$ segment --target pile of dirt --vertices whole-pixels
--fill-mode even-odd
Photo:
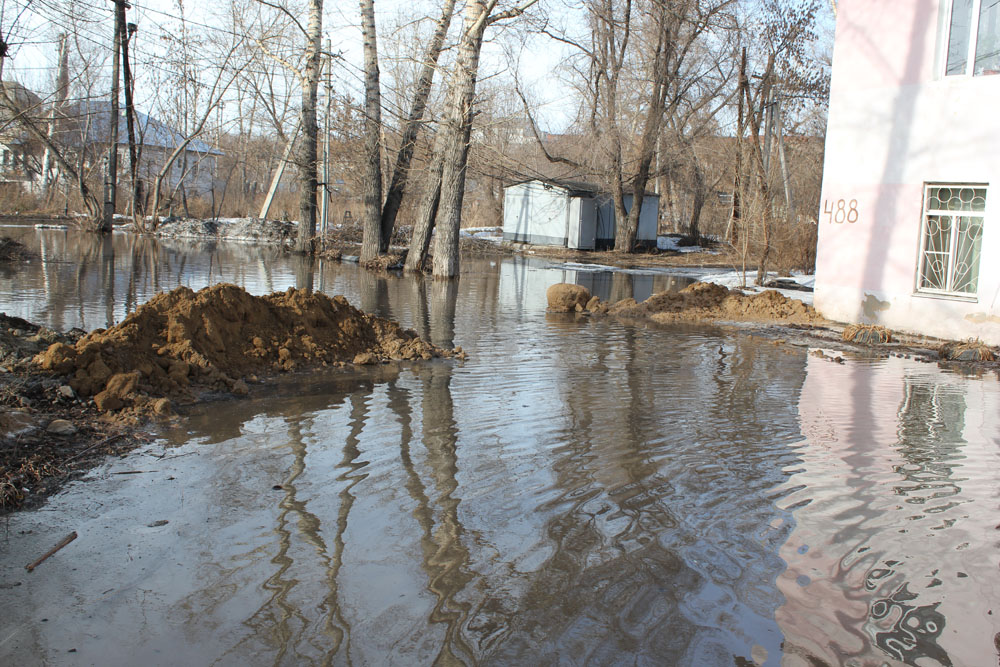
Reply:
[[[0,313],[0,372],[7,372],[11,370],[28,368],[33,357],[57,342],[73,344],[86,332],[80,329],[74,329],[62,334],[19,318]]]
[[[220,284],[195,292],[185,286],[155,297],[110,329],[92,331],[74,344],[55,343],[33,360],[42,369],[69,377],[68,384],[80,396],[92,397],[99,410],[169,414],[172,401],[192,399],[196,391],[248,392],[247,380],[253,381],[257,375],[319,366],[378,363],[389,360],[428,359],[441,356],[465,358],[460,348],[445,351],[420,339],[414,331],[402,329],[399,324],[358,311],[343,298],[293,289],[256,298],[235,285]]]
[[[35,255],[26,246],[19,242],[8,237],[0,237],[0,262],[21,261],[30,259]]]
[[[634,299],[628,299],[612,304],[598,303],[588,304],[587,311],[631,319],[647,319],[660,323],[684,321],[743,321],[817,325],[827,323],[812,307],[798,300],[789,298],[776,291],[770,290],[757,294],[745,294],[716,284],[697,282],[678,292],[664,292],[655,294],[642,303],[636,303]]]
[[[582,312],[591,301],[592,297],[588,289],[582,286],[568,283],[561,283],[550,286],[547,290],[546,295],[549,312]]]

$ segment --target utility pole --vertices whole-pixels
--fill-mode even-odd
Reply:
[[[130,66],[128,51],[130,40],[137,30],[136,23],[125,24],[125,10],[129,7],[126,2],[120,1],[116,3],[119,23],[128,28],[122,32],[121,47],[122,54],[128,140],[130,164],[131,189],[132,199],[131,206],[133,217],[138,228],[142,230],[142,208],[140,196],[141,189],[138,179],[138,161],[135,128],[135,114],[133,100],[134,81]]]
[[[59,67],[58,71],[55,101],[51,108],[48,135],[50,139],[55,140],[59,123],[59,115],[62,111],[68,94],[69,83],[68,62],[68,37],[67,33],[61,33],[59,40]],[[52,188],[58,178],[57,168],[50,148],[46,147],[43,158],[42,177],[43,194],[47,197],[51,194]]]
[[[274,175],[268,192],[260,212],[260,220],[266,222],[269,211],[284,171],[285,167],[289,160],[294,147],[296,138],[301,128],[301,118],[294,129],[290,136],[283,155],[278,165]]]
[[[784,191],[786,200],[786,217],[789,222],[795,222],[797,218],[795,210],[790,172],[786,158],[784,136],[783,119],[780,107],[780,98],[776,98],[775,103],[775,126],[777,138]]]
[[[105,182],[105,192],[103,217],[98,232],[107,233],[111,232],[116,200],[117,174],[118,158],[117,153],[118,145],[119,97],[121,44],[125,29],[124,22],[124,0],[113,0],[116,6],[112,74],[112,85],[111,96],[109,149]]]

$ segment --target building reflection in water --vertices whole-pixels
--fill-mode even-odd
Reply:
[[[787,601],[776,613],[786,638],[786,653],[836,664],[852,660],[894,659],[910,664],[972,665],[996,663],[994,637],[1000,629],[1000,619],[985,613],[998,599],[995,540],[983,538],[995,534],[998,479],[998,390],[996,378],[969,379],[933,366],[891,358],[880,362],[839,364],[811,355],[798,409],[807,443],[799,451],[802,462],[787,484],[788,495],[782,501],[792,512],[794,527],[780,555],[789,565],[777,582]]]

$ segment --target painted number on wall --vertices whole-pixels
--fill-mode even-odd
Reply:
[[[843,199],[839,199],[834,202],[828,200],[824,200],[822,214],[828,216],[828,223],[834,223],[841,224],[846,222],[852,224],[857,222],[859,218],[858,203],[856,199],[847,200]]]

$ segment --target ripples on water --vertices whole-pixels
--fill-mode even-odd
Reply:
[[[142,584],[163,599],[138,603],[98,594],[139,571],[132,560],[110,575],[86,568],[64,585],[87,603],[57,627],[33,631],[31,650],[52,657],[68,633],[86,659],[125,664],[169,650],[202,662],[408,664],[613,664],[741,665],[752,664],[996,664],[997,561],[998,391],[996,377],[968,378],[902,359],[837,363],[736,331],[697,326],[653,330],[544,314],[544,287],[574,276],[527,261],[469,262],[459,284],[373,276],[345,266],[316,276],[367,309],[398,319],[440,345],[462,345],[472,354],[468,363],[435,362],[281,381],[262,399],[203,406],[164,440],[182,454],[162,475],[75,487],[48,506],[78,514],[82,547],[117,554],[119,542],[137,539],[106,526],[130,526],[152,511],[171,519],[171,532],[146,547]],[[6,595],[12,602],[0,611],[32,617],[32,599],[46,600],[41,579]],[[111,494],[99,511],[79,510],[79,495]],[[10,523],[44,521],[43,513],[23,513]],[[149,562],[157,547],[170,556]]]

